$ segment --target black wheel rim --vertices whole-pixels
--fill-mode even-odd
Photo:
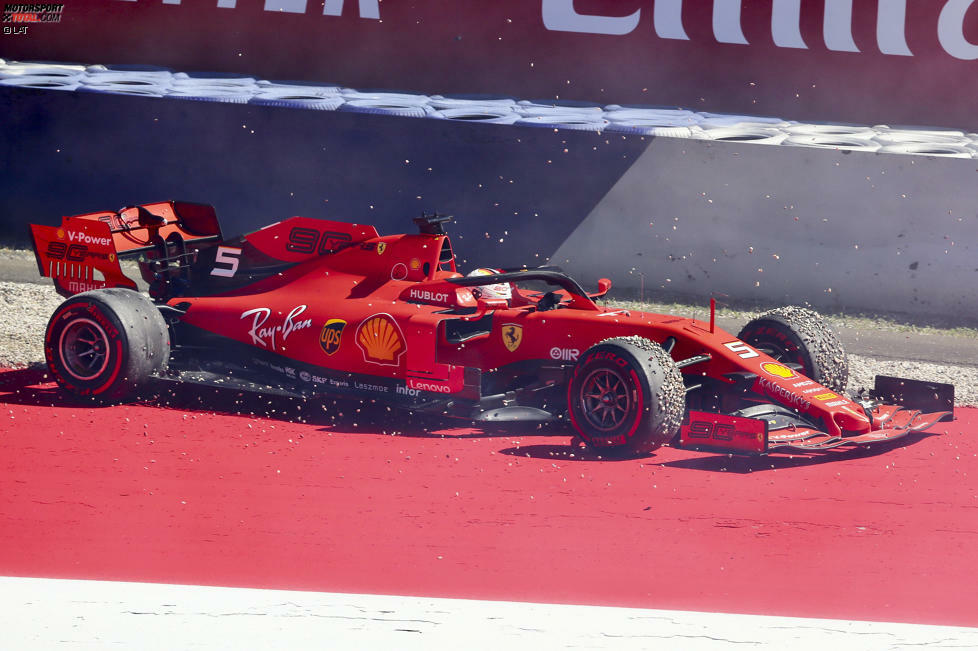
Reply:
[[[107,368],[109,343],[106,333],[98,323],[88,319],[75,319],[62,331],[59,342],[60,356],[67,372],[75,379],[81,381],[90,381],[98,377]]]
[[[757,338],[750,342],[760,351],[771,357],[776,361],[783,363],[796,363],[805,366],[805,364],[798,349],[792,350],[785,346],[781,343],[771,339],[765,338]]]
[[[580,395],[580,405],[582,413],[590,425],[600,431],[607,432],[617,429],[625,422],[632,405],[631,391],[624,377],[611,369],[596,369],[586,376],[581,386]]]

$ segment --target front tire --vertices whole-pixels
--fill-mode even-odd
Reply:
[[[625,455],[646,454],[672,439],[678,430],[685,411],[685,388],[681,373],[672,358],[657,344],[645,338],[634,336],[608,339],[588,349],[577,364],[568,387],[568,410],[573,425],[585,443],[596,450]]]
[[[167,365],[170,349],[168,330],[164,319],[154,304],[141,294],[128,289],[110,288],[81,293],[68,299],[59,306],[49,321],[45,338],[45,354],[48,368],[60,386],[78,396],[108,401],[116,401],[129,396]]]
[[[828,388],[840,393],[845,391],[849,373],[847,356],[843,346],[837,335],[819,314],[811,310],[798,307],[784,307],[767,312],[747,323],[738,335],[739,339],[768,354],[778,361],[800,365],[803,374]]]

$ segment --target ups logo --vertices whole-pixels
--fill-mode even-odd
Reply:
[[[342,333],[346,325],[346,321],[339,319],[330,319],[324,326],[321,332],[320,343],[322,350],[328,355],[333,355],[340,347]]]

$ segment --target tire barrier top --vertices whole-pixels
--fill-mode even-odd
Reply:
[[[342,111],[410,117],[639,135],[646,136],[730,141],[757,144],[978,159],[978,135],[957,130],[904,127],[803,123],[778,118],[698,112],[680,108],[588,104],[584,102],[551,102],[492,97],[450,97],[388,92],[365,92],[333,85],[302,82],[275,82],[242,75],[222,73],[175,72],[154,66],[127,66],[77,65],[46,62],[20,62],[0,60],[0,86],[131,95],[147,97],[274,106],[315,110]]]

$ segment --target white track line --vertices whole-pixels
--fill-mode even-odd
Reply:
[[[0,577],[0,637],[3,649],[235,649],[475,649],[647,649],[720,650],[749,648],[802,650],[807,649],[891,649],[926,645],[928,649],[978,648],[978,629],[906,624],[860,622],[601,607],[209,587],[133,583]]]

